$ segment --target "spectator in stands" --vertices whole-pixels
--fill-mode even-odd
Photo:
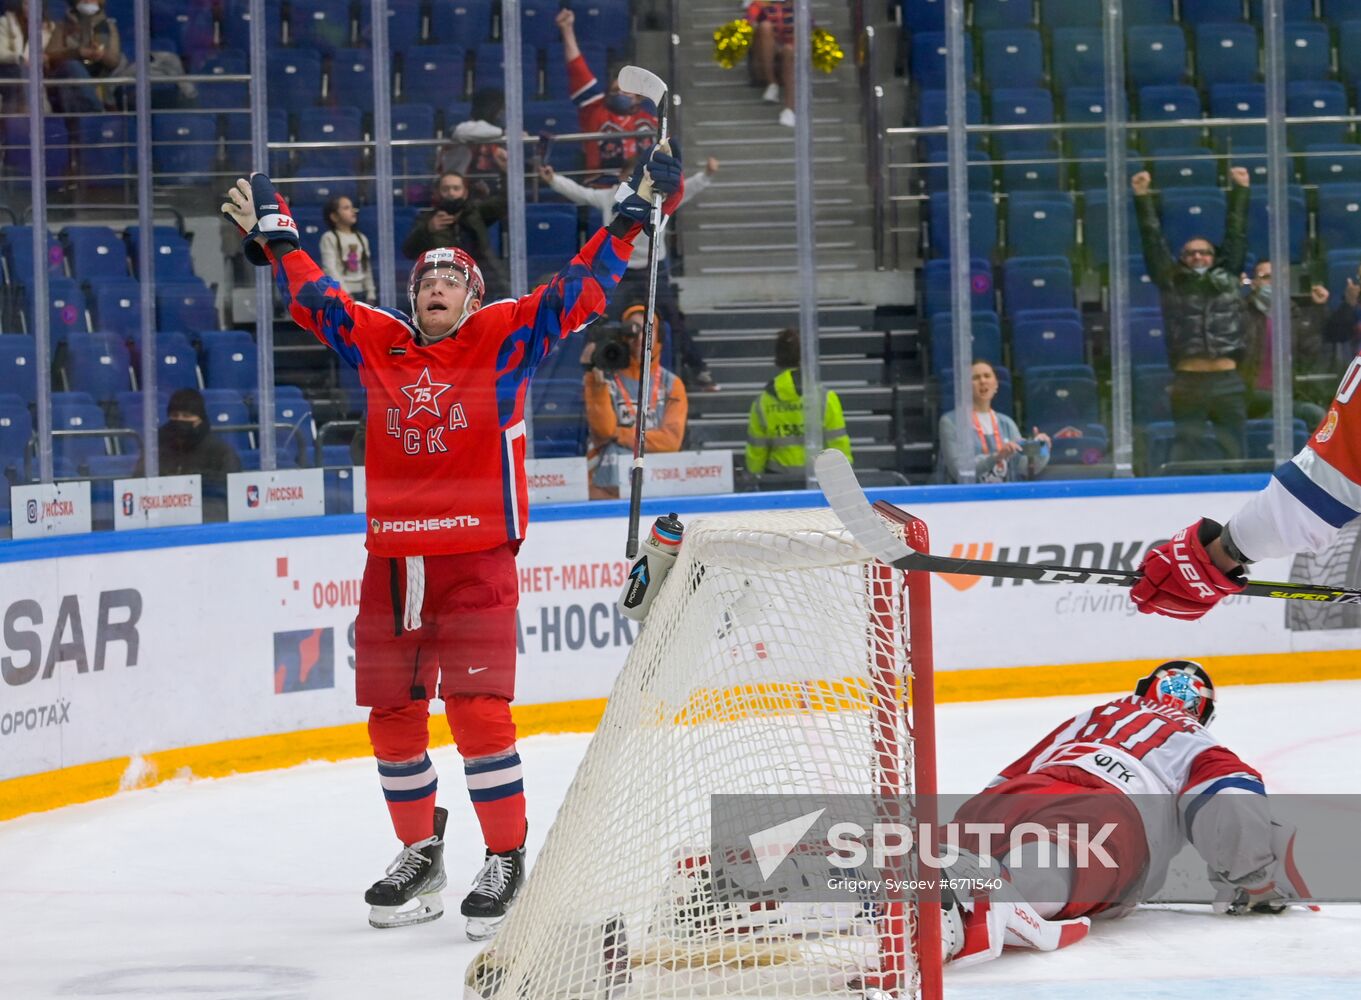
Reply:
[[[1169,392],[1175,430],[1171,461],[1203,461],[1213,456],[1205,448],[1205,424],[1208,419],[1224,455],[1231,459],[1241,458],[1246,410],[1246,388],[1238,366],[1248,348],[1240,288],[1244,264],[1250,176],[1246,167],[1232,167],[1225,242],[1218,251],[1208,239],[1199,236],[1188,239],[1174,260],[1163,235],[1147,172],[1136,173],[1131,181],[1148,275],[1160,291],[1167,349],[1174,375]]]
[[[1052,441],[1036,427],[1029,442],[1023,438],[1015,421],[1008,415],[994,410],[992,404],[999,388],[996,372],[991,362],[979,360],[972,364],[972,406],[968,412],[957,408],[943,415],[939,422],[938,478],[943,482],[957,482],[959,463],[957,426],[966,413],[972,424],[972,454],[975,460],[975,481],[981,483],[992,483],[1036,478],[1048,464]]]
[[[226,520],[226,478],[229,473],[241,471],[240,458],[231,445],[211,432],[203,396],[196,388],[182,388],[171,396],[167,406],[168,420],[158,431],[159,469],[161,475],[201,475],[205,520]],[[133,476],[141,477],[146,474],[143,462],[140,458]]]
[[[782,93],[784,106],[778,117],[780,125],[795,127],[794,96],[795,53],[794,48],[794,6],[782,0],[760,0],[749,4],[746,18],[756,28],[749,62],[756,83],[765,85],[763,100],[768,103],[780,103]]]
[[[51,48],[61,53],[60,57],[78,64],[84,75],[93,79],[130,75],[133,69],[122,53],[119,31],[116,21],[105,13],[105,0],[82,0],[70,8],[65,19],[58,29]],[[112,92],[104,92],[92,100],[87,91],[86,102],[94,106],[81,110],[98,110],[102,107],[112,109],[117,103]],[[75,88],[78,92],[86,88]]]
[[[753,475],[792,473],[802,474],[806,461],[804,404],[801,371],[801,344],[798,330],[785,328],[776,335],[774,361],[779,372],[763,389],[750,407],[746,450],[746,470]],[[823,447],[836,448],[853,461],[851,446],[839,397],[834,391],[827,389],[823,391]]]
[[[637,137],[632,133],[649,131],[655,134],[658,124],[655,109],[644,99],[619,91],[615,72],[610,73],[611,81],[607,91],[600,84],[582,55],[574,29],[574,13],[565,6],[555,18],[563,39],[572,99],[578,107],[580,129],[584,132],[617,132],[620,137],[585,143],[584,150],[587,169],[612,173],[635,160],[639,153],[651,148],[653,136]]]
[[[320,237],[320,250],[322,269],[338,282],[352,298],[372,304],[377,302],[377,291],[373,273],[371,252],[367,237],[356,229],[358,210],[350,197],[336,194],[325,203],[322,214],[328,230]]]
[[[664,239],[659,248],[659,266],[656,304],[660,314],[670,326],[674,344],[679,348],[687,384],[692,390],[713,391],[718,388],[698,343],[690,336],[672,284],[666,243]],[[541,165],[538,174],[555,192],[576,203],[596,208],[606,215],[611,211],[616,189],[586,187],[556,172],[551,166]],[[650,236],[643,234],[636,240],[624,276],[619,285],[621,302],[646,301]],[[718,160],[710,156],[703,170],[687,176],[681,206],[706,189],[719,168]],[[621,181],[627,180],[633,168],[631,163],[622,167],[618,176]]]
[[[507,165],[507,152],[504,144],[505,106],[504,94],[501,90],[488,88],[477,91],[473,96],[470,119],[457,124],[452,130],[451,143],[441,150],[440,169],[460,172],[465,175],[479,175],[472,182],[473,192],[484,199],[504,189],[504,177]]]
[[[633,454],[638,407],[635,397],[639,382],[647,304],[638,301],[625,308],[617,335],[628,342],[630,362],[627,368],[612,372],[603,371],[593,360],[599,340],[594,337],[583,350],[580,360],[585,368],[584,395],[589,435],[588,465],[590,472],[589,492],[591,499],[619,498],[622,468],[626,468]],[[651,376],[647,381],[645,413],[646,447],[649,453],[679,452],[685,435],[688,400],[682,380],[661,365],[661,319],[655,318]]]
[[[1348,278],[1343,294],[1343,299],[1329,317],[1323,332],[1323,339],[1335,355],[1334,362],[1340,364],[1339,370],[1344,369],[1361,347],[1361,270],[1359,266],[1356,279]]]
[[[1302,306],[1292,300],[1290,306],[1292,358],[1295,375],[1325,375],[1333,377],[1295,383],[1294,416],[1304,420],[1311,430],[1321,422],[1342,370],[1337,364],[1335,351],[1323,339],[1329,290],[1323,285],[1313,285],[1310,291],[1310,304]],[[1271,261],[1263,260],[1254,265],[1250,289],[1244,301],[1247,347],[1240,369],[1247,388],[1247,417],[1254,418],[1270,416],[1272,411],[1273,349],[1274,334],[1270,310],[1273,290]]]
[[[446,247],[458,248],[469,254],[481,269],[486,286],[486,300],[490,302],[506,294],[508,289],[501,262],[492,247],[488,231],[490,226],[505,217],[505,197],[497,197],[484,201],[471,199],[467,179],[458,171],[446,171],[437,178],[432,208],[420,214],[416,219],[402,246],[403,255],[414,261],[428,250]]]
[[[13,81],[0,88],[0,105],[7,112],[27,111],[27,88],[21,84],[27,76],[30,54],[28,35],[29,19],[29,0],[22,0],[17,11],[9,11],[0,16],[0,80]],[[44,15],[42,23],[43,76],[47,79],[88,79],[89,73],[81,63],[67,52],[56,24]],[[99,110],[99,100],[91,87],[49,87],[43,110],[71,113]]]

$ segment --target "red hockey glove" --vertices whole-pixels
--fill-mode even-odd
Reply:
[[[1171,540],[1149,551],[1140,567],[1144,577],[1132,587],[1131,598],[1141,613],[1155,613],[1184,620],[1198,620],[1225,596],[1242,591],[1247,582],[1241,568],[1227,575],[1214,564],[1205,547],[1222,532],[1222,526],[1214,520],[1204,518],[1175,535]]]

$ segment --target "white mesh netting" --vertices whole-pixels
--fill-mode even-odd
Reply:
[[[741,996],[799,998],[865,996],[860,981],[888,973],[889,996],[908,995],[915,986],[911,903],[839,904],[716,905],[709,884],[710,796],[779,793],[866,794],[909,791],[913,748],[905,705],[910,658],[902,574],[872,561],[828,510],[708,516],[688,527],[681,552],[613,688],[606,711],[526,886],[495,940],[468,969],[468,996],[489,1000],[640,1000],[644,998]]]

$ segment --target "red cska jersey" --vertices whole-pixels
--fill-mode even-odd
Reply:
[[[494,302],[473,313],[455,334],[427,347],[419,344],[414,326],[405,313],[358,304],[302,250],[291,251],[274,263],[276,279],[293,319],[356,368],[367,391],[366,446],[368,551],[386,557],[453,554],[488,550],[524,536],[528,516],[523,413],[527,388],[533,372],[558,341],[601,316],[632,252],[631,239],[619,239],[602,228],[552,280],[521,299]]]
[[[579,56],[568,64],[569,84],[572,99],[578,108],[580,129],[585,132],[619,132],[619,138],[584,143],[583,147],[587,169],[616,171],[627,163],[632,163],[639,153],[651,148],[654,138],[650,135],[640,138],[633,135],[640,129],[655,131],[658,127],[658,118],[647,110],[637,109],[626,115],[613,114],[604,104],[605,91],[590,69],[584,57]]]

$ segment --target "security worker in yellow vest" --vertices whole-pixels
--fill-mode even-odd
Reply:
[[[799,335],[795,329],[784,329],[776,337],[774,360],[780,371],[764,388],[750,408],[746,454],[746,469],[751,474],[802,472],[805,464],[805,428],[800,365],[801,351]],[[834,390],[824,390],[823,433],[824,446],[839,449],[850,461],[852,452],[840,401]]]

